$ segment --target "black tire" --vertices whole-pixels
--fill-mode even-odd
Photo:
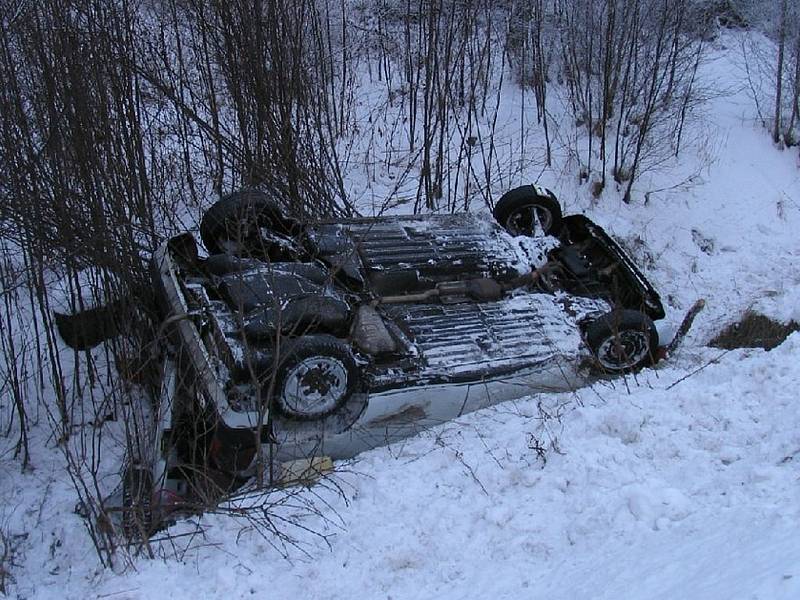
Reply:
[[[536,234],[557,234],[561,228],[562,220],[562,211],[559,203],[550,191],[545,195],[538,193],[537,188],[532,185],[526,185],[508,191],[501,197],[494,208],[493,215],[497,222],[512,235],[523,235],[532,236]],[[539,228],[533,218],[534,213],[537,217]]]
[[[257,190],[242,190],[225,196],[210,207],[206,212],[200,224],[200,236],[209,254],[220,254],[230,250],[226,246],[227,241],[238,243],[247,242],[252,235],[254,228],[267,227],[285,235],[293,234],[292,225],[284,216],[278,204],[264,193]]]
[[[125,538],[130,541],[141,540],[146,540],[154,530],[154,523],[152,505],[152,498],[154,487],[152,474],[150,470],[140,465],[132,464],[127,466],[123,475],[122,490],[123,501],[122,522],[122,528]]]
[[[610,312],[588,324],[585,330],[585,339],[596,360],[595,370],[602,373],[627,373],[634,372],[655,362],[655,358],[658,345],[658,333],[652,320],[647,315],[635,310],[623,309]]]
[[[349,346],[333,336],[325,335],[309,335],[289,342],[282,354],[275,383],[272,406],[285,416],[292,419],[309,421],[321,419],[335,412],[345,404],[354,392],[358,384],[359,371]]]

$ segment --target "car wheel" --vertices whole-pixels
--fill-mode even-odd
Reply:
[[[314,335],[301,337],[289,343],[280,362],[273,395],[273,406],[281,413],[287,417],[299,420],[316,420],[328,416],[344,405],[354,392],[358,379],[358,369],[350,348],[335,337],[326,335]]]
[[[294,233],[292,223],[284,217],[278,204],[261,191],[253,190],[243,190],[227,195],[210,207],[204,215],[200,225],[200,236],[206,248],[210,254],[230,253],[239,254],[242,247],[257,240],[260,228],[268,228],[284,235],[290,235]]]
[[[646,315],[638,311],[625,309],[608,313],[590,323],[585,329],[585,338],[596,360],[596,371],[606,373],[630,373],[653,363],[658,345],[658,333],[652,320]]]
[[[152,505],[152,499],[154,488],[152,472],[141,465],[131,464],[126,467],[123,475],[122,490],[123,509],[122,514],[122,528],[125,538],[129,540],[146,540],[152,531],[154,523]]]
[[[537,192],[537,188],[531,185],[516,188],[505,193],[499,200],[494,209],[493,214],[498,223],[513,236],[523,235],[530,236],[544,234],[555,234],[560,230],[562,219],[562,212],[559,202],[551,195],[543,195]]]

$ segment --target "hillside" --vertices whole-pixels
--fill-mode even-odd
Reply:
[[[576,178],[568,141],[579,135],[557,95],[550,100],[554,157],[552,166],[526,165],[500,182],[508,188],[534,179],[557,192],[567,212],[586,212],[622,242],[661,291],[673,327],[697,297],[708,303],[682,349],[666,363],[637,375],[559,395],[531,396],[468,415],[390,447],[372,450],[337,468],[329,479],[310,489],[276,491],[267,496],[272,524],[287,537],[266,535],[245,519],[219,513],[180,521],[156,537],[156,559],[121,556],[115,568],[102,570],[75,506],[75,493],[43,412],[33,423],[30,434],[32,472],[21,473],[8,440],[0,448],[0,522],[10,553],[10,593],[21,598],[347,598],[588,598],[787,599],[800,597],[800,421],[796,389],[800,379],[800,332],[774,350],[744,349],[726,351],[706,346],[716,333],[751,308],[783,322],[800,321],[800,172],[796,150],[778,151],[756,120],[754,105],[741,76],[740,34],[729,33],[716,40],[697,77],[713,92],[686,137],[703,141],[640,180],[630,204],[622,202],[623,188],[609,184],[596,199]],[[513,147],[520,96],[513,83],[506,82],[498,117],[498,141]],[[367,190],[359,202],[364,207],[393,187],[376,175],[376,184],[355,168],[346,185]],[[108,489],[114,488],[114,467],[123,452],[105,437]]]

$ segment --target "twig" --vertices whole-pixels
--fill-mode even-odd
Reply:
[[[704,369],[708,366],[712,364],[716,364],[721,358],[732,350],[726,350],[719,355],[717,357],[713,358],[703,365],[695,370],[674,382],[665,389],[669,390],[685,380],[693,376]]]
[[[104,594],[101,594],[97,596],[98,599],[103,598],[107,598],[121,594],[132,592],[139,590],[138,586],[137,588],[131,588],[108,593]]]

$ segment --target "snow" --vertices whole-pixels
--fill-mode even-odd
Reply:
[[[65,277],[54,277],[48,286],[50,307],[55,312],[66,315],[72,315],[82,311],[102,307],[114,300],[111,290],[117,283],[112,276],[99,269],[90,267],[76,272],[75,280]]]
[[[75,506],[77,499],[43,414],[31,429],[32,471],[23,474],[12,453],[13,437],[0,439],[0,530],[14,546],[10,593],[21,598],[342,598],[473,598],[778,600],[800,598],[800,414],[796,390],[800,381],[800,332],[770,352],[752,349],[724,351],[704,346],[715,333],[750,308],[781,320],[800,319],[800,174],[796,152],[779,152],[753,121],[754,108],[742,86],[709,100],[704,127],[712,142],[638,184],[632,206],[622,205],[618,191],[608,188],[597,201],[564,169],[545,172],[539,183],[557,191],[568,212],[584,211],[623,242],[661,292],[673,325],[698,296],[709,301],[681,351],[656,369],[564,394],[535,395],[470,414],[398,443],[364,453],[313,487],[272,491],[262,499],[275,504],[270,515],[292,542],[258,532],[251,522],[222,512],[183,519],[155,538],[156,559],[119,554],[115,569],[102,569]],[[723,36],[701,76],[730,82],[738,70],[737,39]],[[651,190],[665,189],[699,171],[694,185],[644,195]],[[99,479],[109,489],[116,485],[111,465]],[[102,442],[110,453],[115,443],[113,431]],[[519,114],[512,95],[506,113]],[[255,502],[252,495],[235,502]]]
[[[715,350],[687,351],[667,367],[573,394],[540,396],[501,405],[463,417],[394,447],[369,451],[333,477],[346,499],[329,482],[301,493],[322,512],[302,519],[302,526],[327,536],[330,548],[314,535],[295,530],[300,548],[287,548],[288,561],[264,539],[223,516],[210,515],[174,526],[172,534],[195,532],[196,539],[162,543],[167,560],[140,560],[123,574],[101,573],[91,582],[96,596],[143,598],[168,590],[174,598],[192,598],[203,588],[205,597],[336,598],[357,596],[403,598],[517,598],[523,595],[546,598],[796,598],[800,592],[800,432],[795,391],[800,334],[795,334],[774,352],[735,350],[681,383],[674,383],[720,354]],[[80,597],[87,584],[80,575],[61,579],[68,597]],[[558,447],[543,464],[533,449],[531,435]],[[561,407],[561,417],[541,425],[539,403],[552,415]]]

